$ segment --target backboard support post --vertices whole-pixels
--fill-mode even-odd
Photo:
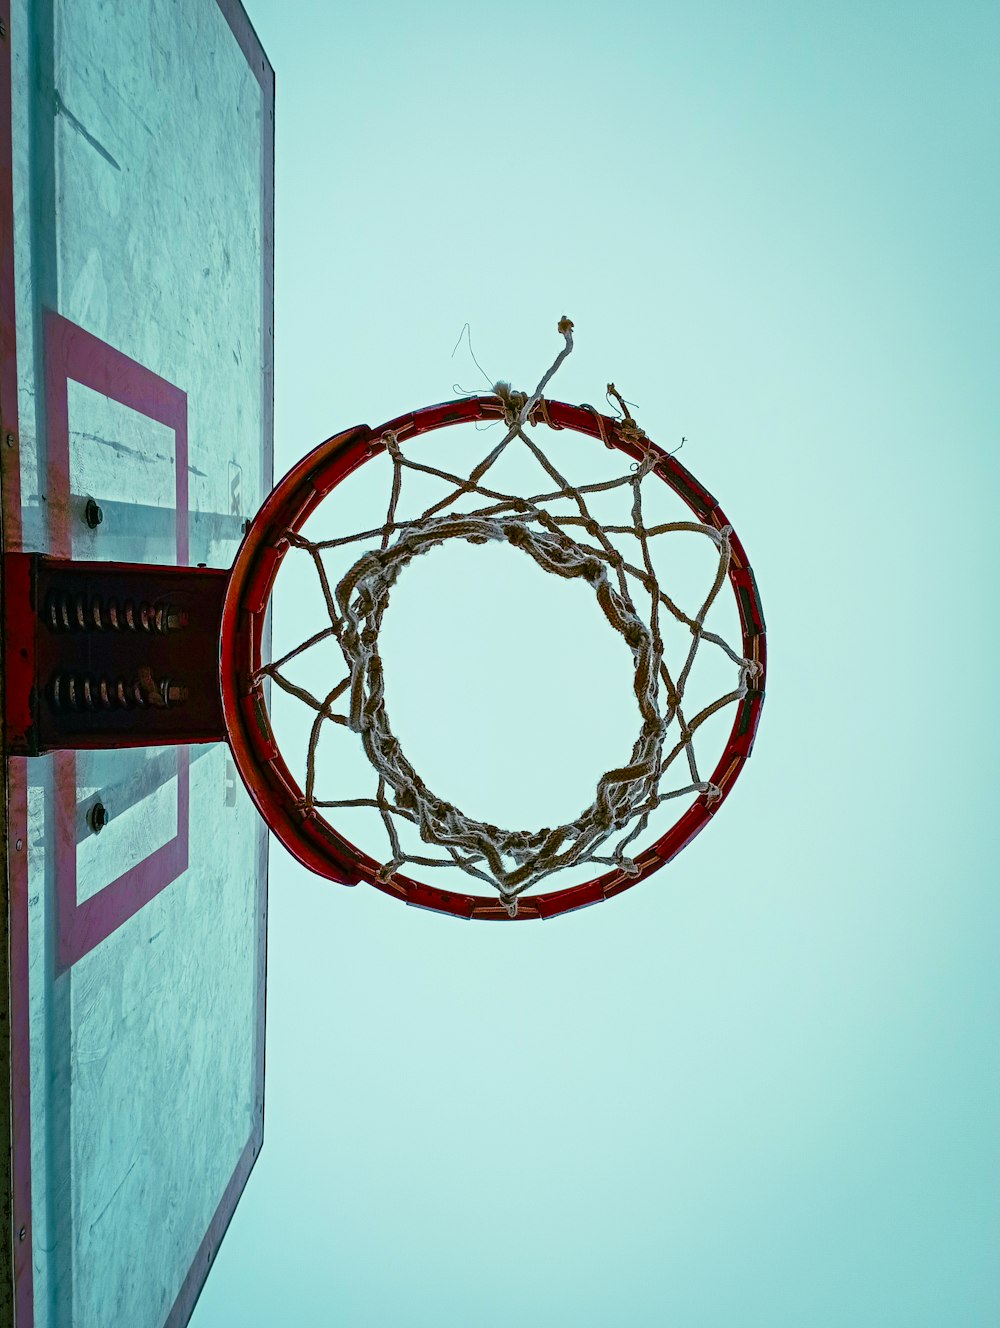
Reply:
[[[218,647],[222,608],[228,575],[223,569],[65,560],[33,553],[10,553],[4,564],[4,643],[6,678],[4,717],[8,753],[32,757],[53,750],[106,749],[216,742],[226,738],[218,685]]]

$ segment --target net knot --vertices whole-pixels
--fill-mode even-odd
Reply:
[[[644,478],[656,467],[660,459],[659,453],[651,445],[644,448],[643,456],[636,468],[635,474],[638,481]],[[642,441],[648,442],[645,434],[638,430]],[[636,441],[641,441],[637,437]]]
[[[401,456],[398,436],[395,430],[386,430],[381,434],[381,439],[390,455],[396,461],[401,460]]]
[[[629,416],[619,422],[617,426],[619,433],[624,440],[636,446],[641,446],[649,440],[645,432],[632,417]],[[639,463],[640,469],[645,463],[645,459]],[[648,473],[649,465],[642,473]],[[655,453],[654,458],[655,465]]]
[[[518,422],[521,412],[528,400],[527,393],[513,389],[510,383],[500,380],[494,386],[494,392],[501,402],[503,408],[504,420],[508,427],[512,427]]]
[[[633,878],[638,876],[640,868],[633,858],[623,853],[620,846],[613,855],[613,860],[616,866],[626,875]]]
[[[763,672],[760,663],[755,660],[744,660],[740,667],[739,695],[741,699],[745,697]]]
[[[530,410],[528,422],[534,426],[542,423],[554,430],[559,431],[564,427],[555,423],[551,418],[548,407],[548,403],[544,397],[539,397]]]

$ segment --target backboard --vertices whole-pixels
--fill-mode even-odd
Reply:
[[[46,552],[79,559],[230,567],[248,518],[272,483],[273,73],[237,0],[13,0],[0,32],[0,466],[4,549]],[[4,890],[0,1054],[10,1091],[0,1093],[7,1147],[0,1154],[4,1259],[0,1260],[0,1323],[23,1328],[111,1325],[147,1328],[186,1323],[262,1142],[267,832],[240,783],[226,744],[4,757]],[[109,814],[98,831],[97,804]]]

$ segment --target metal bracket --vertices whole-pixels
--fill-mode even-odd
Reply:
[[[212,742],[225,738],[218,674],[221,613],[229,574],[227,570],[64,560],[38,554],[10,553],[4,557],[4,720],[6,748],[11,755],[36,755],[56,749],[96,749]]]

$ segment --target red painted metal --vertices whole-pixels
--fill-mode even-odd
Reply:
[[[204,743],[226,738],[216,677],[222,604],[229,573],[217,569],[75,561],[19,552],[4,560],[5,742],[10,754],[35,756],[47,751]]]
[[[300,461],[275,488],[254,520],[233,566],[223,608],[219,673],[225,725],[236,764],[260,812],[290,853],[314,872],[348,886],[364,880],[406,903],[465,918],[505,921],[510,917],[498,899],[444,890],[399,874],[387,882],[378,878],[379,865],[338,832],[317,811],[304,812],[302,791],[285,763],[271,730],[264,687],[253,675],[262,663],[261,648],[267,610],[277,571],[289,547],[287,532],[299,530],[321,501],[361,465],[384,450],[383,436],[392,431],[401,441],[453,424],[503,417],[502,403],[495,397],[474,397],[441,404],[395,418],[376,430],[362,425],[334,436]],[[660,839],[636,856],[637,876],[614,870],[571,888],[520,897],[517,920],[547,918],[618,895],[668,862],[690,842],[717,812],[750,755],[763,701],[765,654],[764,622],[753,574],[741,543],[733,536],[729,579],[739,607],[744,657],[757,661],[761,672],[737,713],[730,736],[711,779],[723,792],[713,803],[701,795]],[[705,522],[720,528],[729,524],[713,496],[674,458],[646,440],[641,444],[620,429],[617,421],[586,408],[547,400],[546,416],[552,425],[597,438],[639,461],[649,446],[658,456],[655,473]]]

